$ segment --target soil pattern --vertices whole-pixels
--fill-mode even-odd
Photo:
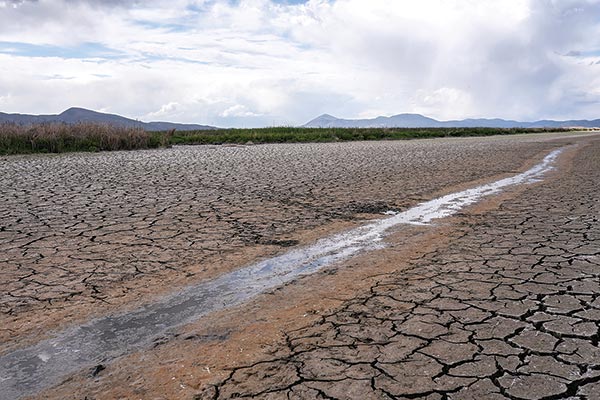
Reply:
[[[146,301],[180,286],[210,278],[246,264],[258,257],[276,254],[302,241],[301,233],[342,221],[356,221],[357,216],[404,208],[432,196],[445,188],[504,173],[511,173],[529,159],[559,146],[545,135],[523,137],[473,138],[469,139],[244,146],[199,146],[147,151],[2,157],[0,169],[0,352],[46,335],[49,330],[63,328],[71,323],[112,312],[125,305]]]
[[[322,316],[316,323],[285,333],[285,344],[272,351],[273,356],[232,370],[227,378],[199,393],[195,399],[255,398],[260,399],[493,399],[600,399],[600,350],[599,345],[600,305],[600,140],[578,149],[571,166],[540,184],[532,185],[491,212],[473,213],[459,224],[448,244],[414,260],[410,268],[385,275],[366,292]]]

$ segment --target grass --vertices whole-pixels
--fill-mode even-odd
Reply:
[[[125,128],[101,124],[85,123],[72,124],[74,125],[58,124],[43,124],[24,126],[13,124],[0,124],[0,154],[56,153],[79,151],[98,151],[127,150],[153,148],[168,145],[168,138],[166,133],[151,133],[139,128]]]
[[[243,144],[248,142],[257,143],[321,142],[349,141],[366,140],[393,140],[423,138],[452,137],[481,136],[502,135],[556,131],[567,131],[567,129],[536,129],[512,128],[508,129],[494,128],[306,128],[284,127],[272,127],[270,128],[248,129],[230,129],[203,131],[175,132],[170,140],[171,144],[213,144],[234,143]]]
[[[24,126],[12,124],[0,124],[0,154],[57,153],[80,151],[101,151],[145,149],[163,147],[180,144],[219,144],[230,143],[234,144],[257,143],[324,142],[368,140],[389,140],[448,137],[483,136],[565,131],[570,129],[478,128],[311,128],[277,127],[254,129],[232,129],[189,131],[147,132],[140,128],[126,128],[100,124],[86,123],[72,124],[44,124]]]

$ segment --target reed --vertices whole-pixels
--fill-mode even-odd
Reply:
[[[106,124],[86,123],[79,123],[70,125],[54,123],[50,124],[21,125],[11,124],[0,124],[0,154],[54,153],[58,153],[78,151],[105,151],[142,149],[160,147],[163,134],[151,133],[140,128],[130,127],[120,127]]]
[[[483,136],[566,131],[570,129],[556,128],[552,129],[536,128],[512,128],[508,129],[498,128],[317,128],[273,127],[253,129],[222,129],[214,130],[150,132],[134,127],[121,127],[97,123],[57,124],[18,125],[17,124],[0,124],[0,154],[57,153],[80,151],[104,151],[145,149],[163,147],[180,144],[222,144],[271,143],[324,142],[374,140],[395,140],[425,138]]]
[[[242,144],[247,142],[258,143],[318,142],[352,141],[365,140],[394,140],[424,138],[455,137],[504,135],[564,131],[569,129],[557,128],[550,129],[540,128],[395,128],[307,128],[285,127],[269,127],[271,128],[248,129],[231,129],[176,132],[170,140],[171,144],[211,144],[234,143]]]

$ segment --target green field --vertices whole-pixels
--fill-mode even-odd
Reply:
[[[254,129],[232,129],[189,131],[147,132],[140,128],[124,128],[98,124],[82,123],[73,125],[57,124],[48,124],[25,126],[10,124],[0,125],[0,154],[58,153],[80,151],[101,151],[147,149],[183,144],[243,144],[352,141],[367,140],[395,140],[427,138],[505,135],[531,133],[568,131],[570,129],[480,128],[312,128],[274,127]]]
[[[208,131],[176,132],[170,140],[171,144],[192,144],[253,143],[282,143],[305,142],[325,142],[371,140],[394,140],[426,138],[479,136],[504,135],[556,131],[567,131],[563,129],[529,129],[515,128],[511,129],[489,128],[306,128],[284,127],[269,127],[271,128],[248,129],[232,129]]]

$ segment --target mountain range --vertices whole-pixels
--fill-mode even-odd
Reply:
[[[600,127],[600,119],[592,120],[568,120],[564,121],[548,120],[542,120],[531,122],[525,122],[501,119],[469,119],[441,121],[418,114],[404,113],[388,117],[382,116],[370,119],[341,119],[328,114],[324,114],[306,123],[301,127],[318,128],[338,127],[343,128],[378,128],[391,127],[418,128],[473,127],[511,128],[519,127],[528,128],[593,127]],[[118,115],[98,112],[82,108],[72,107],[59,114],[39,115],[0,113],[0,123],[13,123],[24,125],[42,123],[62,123],[71,124],[81,122],[101,123],[127,127],[140,127],[149,131],[162,131],[174,129],[182,131],[191,130],[201,130],[220,129],[215,127],[206,125],[176,123],[159,121],[145,122],[128,118]]]
[[[337,118],[328,114],[324,114],[303,125],[303,127],[318,128],[318,127],[361,128],[373,128],[394,127],[417,128],[470,127],[517,128],[515,127],[532,128],[586,127],[600,127],[600,119],[592,120],[569,120],[565,121],[543,120],[531,122],[523,122],[511,120],[497,119],[472,119],[441,121],[418,114],[400,114],[388,117],[381,116],[370,119],[343,119]]]
[[[112,125],[126,127],[140,127],[148,131],[160,131],[176,129],[181,131],[190,130],[200,130],[217,129],[214,127],[205,125],[164,122],[159,121],[155,122],[144,122],[113,114],[107,114],[81,108],[72,107],[59,114],[41,115],[15,114],[0,113],[0,123],[14,123],[24,125],[43,123],[61,123],[72,124],[82,122],[102,123]]]

